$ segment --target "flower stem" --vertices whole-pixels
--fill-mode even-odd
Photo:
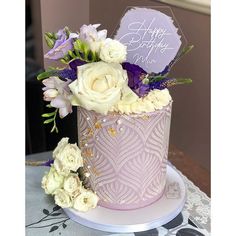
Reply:
[[[70,219],[71,218],[67,218],[67,219],[57,222],[52,223],[52,224],[41,226],[36,226],[30,227],[26,226],[29,228],[43,228],[55,225],[56,224],[64,223]]]
[[[53,124],[54,124],[50,132],[52,133],[55,129],[56,134],[57,132],[58,134],[58,129],[56,125],[56,118],[58,111],[58,107],[55,111],[55,115],[53,117]]]

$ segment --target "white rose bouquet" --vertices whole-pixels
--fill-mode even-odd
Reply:
[[[168,66],[160,73],[148,73],[137,65],[126,62],[127,51],[127,47],[118,41],[107,37],[107,30],[98,30],[101,24],[88,25],[83,25],[78,32],[74,33],[70,31],[68,27],[61,29],[56,33],[50,32],[45,33],[45,40],[50,49],[44,57],[51,60],[58,60],[65,65],[62,69],[52,68],[38,75],[38,80],[42,80],[44,95],[44,100],[50,103],[46,106],[50,111],[42,115],[45,119],[44,124],[52,123],[53,125],[51,132],[58,131],[56,124],[57,113],[61,119],[72,112],[72,106],[79,106],[105,115],[110,112],[127,113],[125,114],[135,113],[150,112],[161,108],[169,103],[171,98],[166,90],[171,86],[178,84],[191,83],[191,79],[181,78],[169,78],[169,73],[171,68],[181,57],[192,49],[192,46],[185,47]],[[74,163],[73,153],[79,152],[75,146],[69,146],[63,152],[61,157],[55,160],[54,167],[58,172],[65,175],[68,171],[69,166],[73,164],[76,169],[81,163]],[[70,159],[64,159],[63,154],[71,153]],[[148,99],[144,99],[153,89],[155,91]],[[154,105],[153,104],[160,100],[165,101]],[[150,97],[154,97],[154,101],[150,101]]]
[[[85,212],[92,208],[96,208],[98,201],[98,197],[92,190],[86,189],[81,180],[79,176],[79,168],[83,168],[83,159],[80,150],[76,144],[72,144],[68,143],[68,138],[62,138],[53,152],[53,160],[46,163],[50,163],[50,168],[49,172],[44,175],[42,179],[41,185],[44,190],[46,194],[50,194],[54,196],[55,203],[63,208],[67,208],[72,207],[79,211]],[[86,178],[86,172],[82,178]]]

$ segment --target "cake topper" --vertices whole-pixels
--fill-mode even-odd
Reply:
[[[164,69],[175,57],[180,48],[181,44],[181,37],[178,33],[178,30],[173,23],[173,19],[161,12],[153,9],[141,8],[132,8],[126,12],[121,21],[120,26],[114,38],[118,40],[122,43],[127,46],[127,62],[132,63],[138,65],[148,72],[148,73],[153,72],[158,73],[164,70]]]

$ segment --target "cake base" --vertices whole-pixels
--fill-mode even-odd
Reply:
[[[167,223],[177,216],[181,212],[186,200],[186,192],[185,185],[181,177],[175,169],[169,165],[167,167],[167,180],[165,190],[163,196],[158,200],[152,204],[148,206],[139,209],[133,210],[122,211],[118,210],[114,210],[98,206],[97,208],[93,209],[88,212],[84,213],[76,211],[70,208],[65,208],[64,210],[67,215],[74,221],[88,227],[99,230],[110,232],[125,233],[145,231],[151,229],[156,228],[162,225]]]

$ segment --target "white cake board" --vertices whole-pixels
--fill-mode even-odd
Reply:
[[[186,197],[186,191],[184,182],[181,177],[175,169],[168,164],[167,171],[167,181],[165,191],[162,197],[156,202],[146,207],[134,210],[130,210],[124,211],[114,210],[98,206],[98,207],[89,211],[85,213],[79,212],[73,209],[69,208],[64,209],[65,212],[72,220],[85,226],[99,230],[110,232],[125,233],[144,231],[155,228],[167,223],[176,217],[182,210],[185,203]]]

